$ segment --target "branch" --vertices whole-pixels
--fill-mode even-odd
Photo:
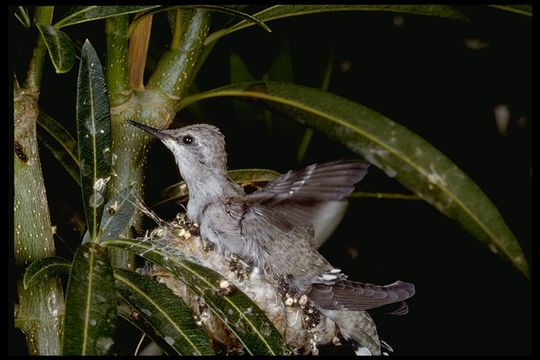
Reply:
[[[131,96],[131,92],[128,69],[128,58],[127,54],[128,44],[128,15],[122,15],[106,19],[107,53],[106,75],[107,85],[111,107],[117,106],[122,104],[129,100]]]
[[[209,25],[209,15],[206,10],[198,9],[178,9],[177,18],[171,49],[163,55],[147,84],[147,89],[158,90],[165,94],[169,102],[176,104],[185,93],[195,75],[196,65],[201,54],[204,48],[204,42],[208,33]]]

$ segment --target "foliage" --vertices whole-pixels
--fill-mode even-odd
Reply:
[[[314,131],[348,148],[355,154],[367,160],[446,216],[456,221],[474,237],[486,244],[528,278],[529,267],[519,243],[494,204],[471,178],[444,154],[410,129],[368,107],[327,91],[333,60],[331,55],[322,89],[294,84],[290,50],[285,46],[260,79],[252,75],[240,55],[232,53],[230,65],[232,84],[199,92],[195,79],[208,70],[205,61],[217,44],[224,44],[229,36],[254,25],[270,33],[273,20],[294,21],[296,16],[339,11],[371,11],[428,16],[454,21],[469,21],[465,15],[453,7],[442,5],[275,5],[250,13],[243,6],[183,5],[166,7],[154,6],[82,6],[71,8],[53,25],[53,7],[37,6],[33,22],[27,8],[21,5],[11,13],[27,31],[35,31],[38,37],[25,81],[22,85],[14,77],[15,171],[15,240],[16,266],[27,271],[19,280],[18,324],[26,336],[30,354],[100,355],[132,351],[115,344],[118,315],[129,319],[126,305],[144,314],[142,323],[131,321],[150,337],[162,339],[164,351],[182,354],[213,354],[216,350],[203,332],[190,317],[190,309],[165,286],[134,271],[135,254],[165,267],[207,302],[215,314],[233,314],[231,319],[221,319],[250,354],[282,354],[287,352],[279,333],[244,293],[238,291],[230,296],[216,296],[220,275],[186,259],[168,262],[164,253],[131,240],[142,227],[143,170],[151,138],[129,126],[126,121],[135,120],[159,128],[170,126],[177,112],[203,121],[200,101],[220,97],[235,97],[266,109],[262,114],[270,130],[280,114],[305,126],[306,131],[298,151],[299,159],[303,158]],[[55,255],[42,174],[37,147],[37,139],[47,147],[79,187],[87,230],[70,261]],[[41,75],[47,52],[56,74],[69,74],[79,58],[74,124],[66,127],[40,109],[47,109],[47,104],[39,103],[39,93],[54,89],[54,84],[41,84]],[[41,285],[61,299],[51,310],[62,324],[47,333],[58,345],[51,347],[33,346],[34,338],[45,336],[38,330],[49,326],[38,310],[54,295],[44,295],[35,302],[25,302],[25,293]],[[92,44],[100,41],[95,34],[85,33],[82,49],[72,37],[76,28],[84,29],[88,22],[104,22],[107,39],[107,53],[96,52]],[[276,177],[278,173],[272,170],[238,169],[231,171],[231,177],[246,186],[258,186]],[[155,206],[187,197],[186,184],[180,183],[165,188]],[[164,46],[150,37],[152,22],[169,24],[171,28],[170,46]],[[493,5],[494,9],[530,16],[530,7]],[[67,272],[69,276],[66,289],[64,314],[62,288],[57,276]],[[31,214],[39,215],[41,230],[47,228],[46,236],[37,236]],[[250,116],[254,108],[234,102],[237,113]],[[24,325],[22,314],[36,314],[38,320],[32,326]],[[28,188],[42,189],[41,201],[25,194]],[[270,329],[266,337],[257,331],[263,325]],[[389,194],[387,198],[407,198],[406,194]],[[238,330],[239,321],[250,330]],[[74,137],[67,128],[77,128]],[[245,316],[246,308],[257,309]]]

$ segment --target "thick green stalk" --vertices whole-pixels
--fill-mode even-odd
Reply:
[[[22,89],[14,88],[14,187],[15,263],[21,271],[34,260],[55,254],[55,249],[47,200],[37,143],[36,122],[39,113],[38,102],[42,75],[43,63],[46,56],[46,47],[39,36],[30,64],[26,81]],[[37,355],[61,355],[62,319],[64,312],[64,300],[62,287],[58,278],[52,277],[25,290],[19,278],[17,285],[19,303],[16,307],[16,325],[25,333],[29,353]],[[53,7],[36,7],[35,22],[41,24],[51,24]]]
[[[170,50],[163,55],[148,82],[147,89],[161,92],[171,105],[176,105],[186,92],[196,73],[196,66],[204,48],[204,42],[207,36],[210,22],[209,15],[207,11],[200,9],[178,9],[177,20]]]
[[[123,149],[125,145],[127,136],[123,129],[125,122],[124,118],[127,111],[131,110],[130,105],[133,101],[134,93],[130,86],[128,59],[128,36],[129,18],[126,14],[107,19],[105,26],[106,30],[107,46],[106,78],[111,110],[112,165],[113,172],[110,196],[126,187],[130,179],[137,184],[134,191],[142,197],[141,171],[137,170],[139,166],[131,165],[125,166]],[[134,257],[125,251],[115,249],[111,251],[113,266],[128,269],[134,269]],[[133,217],[129,225],[134,226],[140,222],[141,216],[138,211]],[[130,236],[128,226],[124,235]]]
[[[113,175],[111,181],[111,189],[115,194],[133,183],[135,195],[138,199],[142,199],[143,191],[143,175],[144,165],[150,141],[150,137],[138,129],[128,124],[127,120],[133,120],[149,124],[170,123],[174,114],[174,110],[167,107],[160,98],[151,92],[145,91],[141,92],[135,92],[129,101],[117,107],[111,109],[112,153],[112,167]],[[134,265],[133,257],[127,252],[115,249],[113,259],[113,266],[129,269],[133,269]],[[132,226],[139,230],[142,219],[142,213],[136,209],[128,228]]]
[[[122,15],[106,19],[107,54],[106,75],[107,86],[111,108],[122,104],[129,100],[132,94],[129,81],[128,66],[128,19],[128,15]]]
[[[108,58],[106,75],[111,103],[113,173],[110,190],[117,192],[134,183],[137,197],[142,199],[143,169],[151,137],[138,129],[127,124],[127,120],[133,120],[159,128],[167,127],[173,120],[179,100],[186,92],[195,74],[194,66],[201,55],[209,26],[209,17],[204,10],[182,9],[175,30],[175,48],[164,54],[145,89],[130,89],[128,69],[121,64],[141,62],[141,58],[128,58],[127,27],[121,20],[107,22],[108,42]],[[131,268],[133,263],[128,257],[116,252],[113,261],[116,267]],[[135,31],[129,42],[148,41],[147,33]],[[136,211],[130,224],[137,228],[143,216],[140,211]],[[146,56],[146,53],[132,52],[133,56]],[[124,95],[131,94],[130,98]]]

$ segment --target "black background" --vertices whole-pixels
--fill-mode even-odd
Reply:
[[[335,61],[329,90],[378,111],[422,136],[453,161],[474,180],[493,202],[520,243],[531,264],[532,214],[532,73],[531,18],[482,6],[459,6],[472,22],[466,23],[422,16],[402,15],[403,25],[396,26],[396,15],[376,12],[332,13],[271,22],[273,33],[268,34],[258,28],[249,28],[225,38],[216,47],[199,73],[197,85],[201,91],[230,83],[228,59],[231,50],[241,55],[255,78],[259,78],[269,67],[286,37],[290,47],[296,83],[316,87],[320,85],[330,50],[335,48]],[[401,280],[413,282],[418,292],[409,302],[409,315],[392,317],[384,308],[373,312],[381,338],[390,344],[397,354],[463,355],[530,354],[532,350],[532,284],[510,265],[430,205],[420,201],[354,199],[342,224],[320,251],[330,262],[348,274],[350,279],[381,284]],[[206,121],[219,126],[226,135],[230,168],[270,168],[282,172],[314,162],[357,156],[320,134],[315,135],[302,164],[296,162],[296,150],[304,130],[296,122],[276,116],[270,133],[264,120],[236,118],[234,102],[226,99],[201,102]],[[45,66],[41,104],[45,111],[61,122],[74,134],[76,67],[64,75],[55,75],[49,61]],[[61,224],[72,211],[82,212],[76,185],[46,149],[41,149],[46,185],[54,224]],[[150,205],[161,189],[179,180],[172,156],[159,143],[150,150],[146,186],[147,200]],[[23,77],[34,33],[24,33],[20,25],[10,21],[10,60],[19,77]],[[370,172],[356,189],[363,191],[408,193],[405,188],[373,166]],[[103,21],[64,29],[72,38],[82,42],[88,36],[104,62],[105,54]],[[151,42],[158,47],[150,52],[149,64],[170,38],[165,17],[156,16]],[[493,108],[506,104],[511,114],[507,135],[501,136],[497,131]],[[165,218],[173,216],[180,207],[171,203],[155,210]],[[12,353],[24,353],[24,339],[15,331]],[[69,229],[58,228],[63,237],[74,246],[80,239]],[[487,47],[477,50],[466,48],[465,39],[481,39]],[[191,112],[181,112],[173,126],[181,126],[193,120]],[[323,354],[350,353],[350,349],[324,347]],[[351,65],[348,71],[341,71],[344,61]],[[221,14],[217,21],[226,21]]]

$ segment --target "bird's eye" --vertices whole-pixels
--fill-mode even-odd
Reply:
[[[193,143],[193,137],[189,135],[185,135],[182,139],[182,142],[187,145],[189,145]]]

